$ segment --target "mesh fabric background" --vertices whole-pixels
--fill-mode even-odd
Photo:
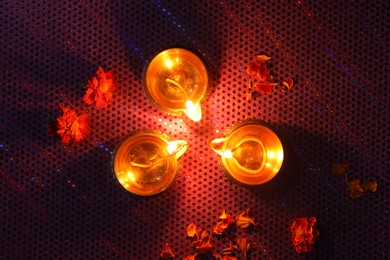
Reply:
[[[192,222],[210,231],[223,209],[234,216],[249,207],[258,225],[252,236],[253,245],[248,259],[384,259],[389,257],[389,201],[388,173],[389,165],[389,111],[388,1],[170,1],[166,0],[134,1],[48,1],[34,1],[2,0],[0,4],[0,66],[1,70],[0,107],[0,259],[55,258],[92,259],[157,259],[166,242],[170,244],[179,260],[195,252],[186,236],[185,227]],[[162,194],[148,198],[137,197],[125,191],[116,183],[111,170],[112,153],[121,138],[131,132],[146,127],[162,131],[174,139],[188,139],[191,148],[182,157],[180,175],[175,183]],[[208,138],[221,136],[230,126],[247,117],[256,117],[272,125],[286,144],[286,163],[284,169],[271,181],[254,190],[237,185],[222,174],[217,157],[206,145]],[[178,46],[192,50],[206,62],[211,79],[209,95],[202,105],[204,115],[200,123],[194,123],[183,116],[169,116],[155,109],[145,96],[142,86],[143,69],[152,56],[165,49]],[[257,95],[253,100],[245,100],[248,78],[244,69],[254,56],[263,53],[272,57],[270,67],[275,78],[281,80],[291,77],[297,82],[291,90],[284,92],[278,87],[270,96]],[[48,125],[59,116],[59,106],[68,106],[80,112],[88,112],[93,129],[86,139],[74,145],[66,145],[49,135]],[[85,105],[81,99],[85,92],[84,83],[95,74],[99,65],[114,72],[118,85],[113,102],[105,110]],[[320,238],[310,254],[296,254],[291,244],[289,228],[292,219],[302,216],[317,216]],[[351,163],[351,177],[379,181],[378,191],[356,200],[349,199],[344,178],[331,175],[330,164],[341,161]],[[215,252],[220,253],[226,243],[223,238],[214,237]],[[242,260],[243,254],[236,250],[235,255]],[[232,231],[227,237],[235,239],[236,233]]]

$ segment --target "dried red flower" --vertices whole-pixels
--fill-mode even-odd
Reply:
[[[308,218],[304,217],[300,218],[294,220],[291,225],[290,228],[293,245],[297,253],[305,252],[309,252],[312,250],[315,240],[319,235],[319,231],[316,229],[312,229],[316,221],[315,217]]]
[[[87,90],[83,97],[83,101],[88,105],[92,104],[96,101],[96,107],[101,108],[105,107],[112,101],[113,97],[113,91],[115,91],[117,87],[114,79],[114,75],[112,71],[105,72],[103,68],[99,67],[95,77],[90,78],[86,86]]]
[[[73,110],[67,107],[62,107],[62,115],[57,118],[57,133],[61,138],[61,142],[68,144],[74,142],[78,142],[87,136],[90,130],[90,127],[87,114],[86,113],[78,114]]]
[[[165,249],[161,252],[160,257],[163,258],[173,258],[175,257],[174,252],[173,254],[171,247],[170,249],[169,243],[166,243]]]

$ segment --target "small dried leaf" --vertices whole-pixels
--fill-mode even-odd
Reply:
[[[245,258],[246,258],[247,253],[250,248],[250,239],[247,237],[241,237],[237,239],[237,243],[239,247],[243,253]]]
[[[192,223],[188,225],[187,228],[187,235],[190,237],[194,237],[196,233],[197,229],[196,225],[193,223]]]
[[[350,167],[350,164],[348,163],[334,163],[336,164],[332,164],[331,168],[331,172],[335,175],[337,176],[341,175],[346,174]]]
[[[166,243],[166,245],[165,249],[161,252],[160,257],[163,258],[173,258],[175,257],[174,252],[173,254],[171,247],[170,249],[169,243]]]

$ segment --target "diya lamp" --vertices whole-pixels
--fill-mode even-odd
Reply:
[[[248,185],[257,185],[262,184],[272,179],[279,171],[282,165],[284,156],[283,147],[281,142],[277,135],[260,121],[251,119],[253,120],[245,120],[234,127],[227,133],[225,137],[211,139],[208,142],[209,147],[220,156],[220,161],[225,170],[236,180],[241,183]]]
[[[147,94],[155,105],[162,110],[172,114],[179,114],[184,113],[192,120],[196,122],[200,121],[202,116],[202,112],[200,104],[206,93],[208,85],[208,76],[206,68],[201,59],[193,53],[187,50],[179,48],[172,48],[161,52],[154,57],[148,65],[144,74],[144,87]]]
[[[118,146],[115,151],[113,161],[113,168],[115,176],[119,183],[128,191],[134,194],[145,196],[153,195],[164,191],[175,179],[178,173],[180,165],[178,161],[180,157],[184,154],[188,147],[188,142],[183,140],[172,141],[165,134],[151,130],[143,130],[134,133],[125,138]]]

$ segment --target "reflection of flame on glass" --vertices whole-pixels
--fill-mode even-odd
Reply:
[[[261,184],[273,178],[280,170],[283,160],[284,153],[282,145],[275,133],[268,128],[260,124],[252,123],[248,123],[234,129],[227,137],[211,139],[208,143],[210,148],[215,152],[221,156],[221,161],[223,166],[233,177],[244,184],[253,185]]]
[[[186,102],[186,107],[187,109],[183,111],[189,118],[196,122],[200,121],[202,116],[202,113],[201,108],[199,104],[193,104],[192,101],[188,100]]]
[[[150,133],[140,132],[131,136],[122,142],[115,151],[114,160],[113,164],[115,175],[119,182],[126,190],[139,195],[152,195],[163,191],[175,178],[178,168],[178,164],[177,160],[184,154],[188,147],[188,143],[183,140],[169,141],[165,135],[157,133]]]
[[[183,49],[173,48],[175,49],[169,49],[160,53],[154,57],[148,66],[144,78],[144,86],[147,93],[157,107],[170,113],[174,113],[179,114],[184,113],[192,120],[196,122],[200,121],[202,117],[202,113],[200,104],[207,90],[208,84],[208,78],[207,71],[202,61],[193,53]]]

